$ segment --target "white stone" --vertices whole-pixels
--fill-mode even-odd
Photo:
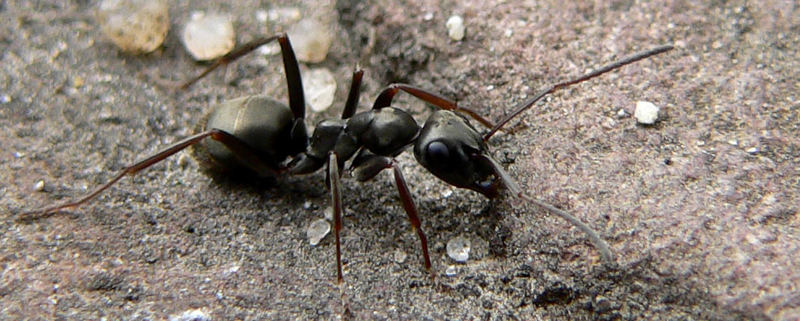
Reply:
[[[446,189],[442,191],[441,196],[443,198],[448,198],[452,196],[453,194],[453,190],[448,188],[446,188]]]
[[[297,58],[299,61],[309,63],[318,63],[324,61],[333,39],[333,36],[330,27],[314,19],[308,18],[299,21],[289,29],[288,34]]]
[[[336,81],[331,71],[326,68],[316,68],[314,69],[310,69],[302,73],[303,87],[307,102],[314,112],[320,112],[325,110],[331,106],[333,102],[335,93],[337,86]]]
[[[268,12],[262,9],[259,9],[255,11],[255,16],[257,21],[261,23],[263,23],[267,22],[268,18]]]
[[[453,276],[457,275],[457,270],[455,266],[451,265],[450,265],[446,268],[445,273],[445,275],[449,277],[453,277]]]
[[[104,0],[100,5],[96,13],[96,17],[102,31],[116,45],[125,52],[137,54],[152,52],[162,44],[167,34],[170,25],[169,18],[168,2],[164,0]]]
[[[313,246],[315,246],[329,233],[331,229],[330,225],[327,220],[323,219],[318,219],[311,223],[308,228],[306,233],[310,244]]]
[[[201,61],[210,60],[223,56],[231,51],[235,46],[235,34],[233,24],[229,16],[213,13],[206,14],[201,12],[192,13],[191,17],[183,29],[182,40],[185,47],[195,60]]]
[[[638,123],[648,125],[654,124],[658,118],[659,108],[651,102],[643,101],[637,101],[635,109],[634,116],[637,120]]]
[[[281,25],[287,25],[291,23],[295,23],[303,17],[300,9],[293,7],[282,7],[280,8],[274,8],[267,11],[266,15],[266,19],[274,23]]]
[[[448,36],[452,39],[458,41],[462,40],[465,35],[465,28],[463,18],[457,15],[454,15],[449,18],[446,23],[446,26],[448,30]]]
[[[212,320],[211,316],[206,312],[202,309],[191,309],[193,310],[188,310],[177,316],[173,316],[168,320],[173,321],[208,321]]]
[[[401,264],[405,262],[407,258],[407,254],[403,251],[398,249],[393,254],[395,262]]]
[[[33,190],[39,192],[44,191],[45,184],[43,180],[40,180],[36,182],[33,187]]]
[[[459,236],[448,241],[446,248],[448,256],[455,261],[461,263],[466,262],[469,258],[471,244],[469,239]]]

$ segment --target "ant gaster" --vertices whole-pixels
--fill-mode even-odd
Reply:
[[[350,170],[357,181],[366,181],[391,168],[403,207],[413,228],[420,239],[425,268],[430,271],[431,265],[427,242],[416,207],[395,157],[412,145],[415,159],[435,176],[451,185],[476,191],[489,198],[497,197],[502,187],[508,190],[511,196],[529,201],[567,220],[587,234],[606,262],[615,262],[607,245],[593,230],[573,216],[545,202],[526,195],[499,163],[491,157],[486,143],[501,127],[545,96],[559,89],[584,81],[625,65],[673,49],[668,45],[638,53],[574,79],[549,86],[519,106],[494,126],[471,109],[460,107],[453,101],[434,93],[406,84],[390,84],[378,95],[371,110],[356,113],[363,71],[354,72],[348,96],[341,118],[324,120],[316,126],[312,136],[308,136],[305,122],[305,104],[299,66],[288,37],[281,34],[251,41],[215,62],[202,73],[182,86],[186,88],[212,71],[267,43],[277,40],[280,45],[288,86],[289,106],[263,95],[243,97],[226,102],[214,108],[204,119],[199,133],[179,141],[149,157],[125,168],[108,182],[82,198],[59,205],[22,214],[19,219],[28,220],[46,216],[86,203],[127,175],[132,175],[190,146],[212,167],[231,169],[245,169],[266,177],[307,174],[326,167],[326,180],[330,189],[333,210],[338,280],[342,280],[340,237],[343,210],[340,178],[346,161],[351,159]],[[421,128],[408,112],[392,106],[393,97],[401,90],[437,107]],[[462,114],[467,115],[490,129],[485,135],[478,132]]]

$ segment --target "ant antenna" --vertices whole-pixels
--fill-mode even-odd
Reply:
[[[515,111],[508,115],[496,124],[483,138],[484,142],[488,141],[497,131],[512,119],[531,107],[536,102],[545,96],[568,86],[585,81],[626,65],[673,49],[673,45],[665,45],[637,53],[610,64],[577,78],[552,85],[541,91],[529,100],[521,104]]]
[[[537,198],[530,196],[523,191],[518,184],[503,168],[499,163],[492,158],[484,155],[480,157],[489,163],[493,168],[498,176],[510,193],[514,196],[534,204],[565,220],[582,231],[599,252],[604,262],[615,264],[616,260],[608,245],[594,230],[574,216],[565,211],[558,208],[551,204]]]

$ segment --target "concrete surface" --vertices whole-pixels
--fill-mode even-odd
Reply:
[[[87,319],[164,320],[197,309],[214,320],[294,319],[419,320],[644,320],[792,320],[800,317],[800,254],[798,209],[800,177],[800,13],[795,1],[381,1],[240,1],[224,5],[205,0],[172,3],[172,29],[162,49],[143,57],[123,54],[101,35],[91,15],[95,1],[0,1],[0,152],[0,264],[0,319],[58,320]],[[528,204],[508,199],[489,201],[472,192],[453,189],[424,171],[408,152],[400,157],[430,240],[436,278],[433,282],[422,266],[417,237],[411,232],[388,174],[362,185],[349,178],[344,183],[347,212],[343,234],[346,283],[336,285],[333,239],[329,234],[318,247],[308,245],[304,229],[330,204],[321,174],[251,184],[206,176],[186,152],[120,183],[90,205],[30,223],[16,223],[13,217],[20,212],[82,195],[125,165],[193,132],[194,125],[215,102],[261,92],[286,100],[280,58],[251,55],[185,91],[173,91],[163,83],[184,80],[202,70],[184,51],[176,35],[193,10],[217,9],[234,15],[240,42],[280,29],[259,24],[256,10],[290,6],[330,20],[337,37],[325,65],[339,78],[338,103],[326,113],[310,115],[310,124],[340,112],[351,70],[359,62],[367,72],[360,108],[366,109],[382,86],[397,80],[432,89],[497,120],[539,87],[577,75],[641,49],[674,42],[675,50],[552,95],[491,140],[495,155],[529,192],[572,213],[598,230],[617,255],[619,267],[604,266],[584,235],[564,222]],[[631,117],[617,118],[619,108],[631,113],[638,99],[660,105],[663,117],[655,126],[641,127]],[[469,262],[458,265],[445,255],[445,242],[459,235],[469,237],[474,247]],[[463,15],[468,32],[461,43],[448,39],[444,23],[451,14]],[[431,108],[404,96],[396,101],[423,121]],[[451,264],[457,275],[444,275]]]

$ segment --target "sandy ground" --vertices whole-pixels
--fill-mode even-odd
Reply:
[[[572,319],[792,320],[800,318],[800,220],[797,214],[800,201],[800,12],[795,1],[416,1],[240,1],[225,6],[202,0],[171,4],[172,28],[164,45],[149,56],[123,54],[98,31],[92,15],[95,1],[5,1],[0,2],[0,152],[0,297],[0,319],[58,320],[62,319],[163,320],[196,310],[212,319],[501,320]],[[508,199],[490,201],[471,191],[458,190],[434,178],[405,153],[399,158],[423,218],[423,228],[430,240],[436,280],[432,281],[422,265],[418,240],[411,231],[389,174],[363,184],[345,178],[344,285],[336,284],[333,238],[329,235],[317,246],[309,246],[304,230],[330,205],[322,174],[249,184],[204,174],[185,152],[119,184],[89,205],[28,224],[13,220],[19,212],[79,196],[112,176],[115,171],[192,132],[195,125],[216,102],[261,92],[285,101],[286,91],[279,57],[251,55],[185,91],[170,90],[163,82],[184,80],[203,69],[183,51],[178,32],[193,10],[219,10],[235,17],[239,43],[282,28],[258,23],[256,11],[293,6],[310,15],[329,19],[336,38],[327,60],[313,67],[331,68],[339,81],[336,104],[327,112],[309,115],[309,124],[340,114],[351,70],[359,63],[366,71],[360,109],[367,109],[379,90],[390,82],[405,82],[436,91],[497,120],[542,86],[580,74],[631,53],[669,42],[677,49],[550,96],[490,141],[495,156],[528,192],[569,211],[600,232],[617,256],[618,266],[603,265],[596,250],[576,228],[530,204]],[[639,99],[661,106],[661,120],[653,127],[638,126],[632,117],[617,117],[620,108],[630,113]],[[446,256],[445,243],[458,235],[472,240],[470,261],[459,265]],[[453,14],[463,15],[468,32],[462,42],[448,39],[444,21]],[[402,95],[397,101],[422,123],[432,108]]]

